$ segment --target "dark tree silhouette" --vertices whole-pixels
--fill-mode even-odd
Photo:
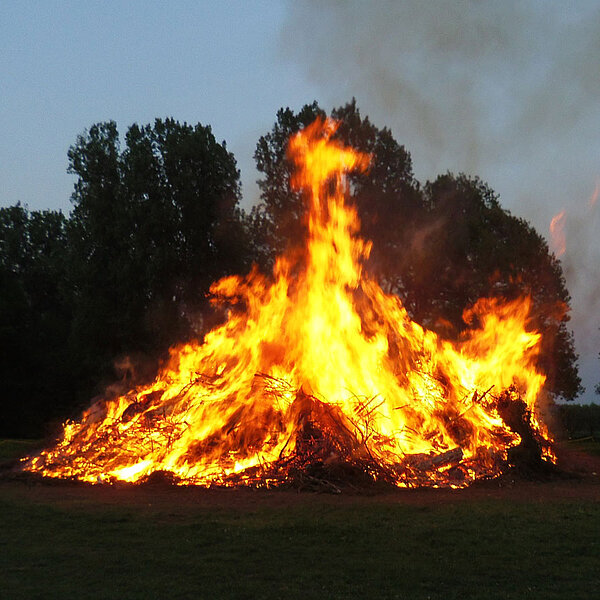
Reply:
[[[71,359],[68,346],[69,327],[71,316],[71,305],[66,266],[66,219],[60,212],[46,211],[30,211],[19,205],[0,209],[0,343],[3,358],[0,362],[0,412],[0,436],[28,437],[42,433],[47,421],[68,407],[69,400],[73,398],[75,382],[67,376]]]
[[[406,284],[408,302],[416,319],[447,335],[454,335],[466,327],[462,312],[483,296],[510,299],[525,295],[532,298],[530,327],[543,334],[539,367],[548,377],[546,389],[567,399],[573,399],[582,391],[577,369],[573,338],[568,328],[570,300],[560,262],[550,253],[546,242],[528,222],[512,215],[501,207],[497,195],[479,179],[447,174],[424,186],[425,211],[419,242],[413,249],[414,259],[419,268],[413,270]]]
[[[69,171],[77,175],[69,234],[73,255],[71,264],[76,295],[72,342],[91,373],[96,375],[99,363],[108,371],[115,356],[140,350],[154,356],[172,343],[203,331],[202,317],[207,308],[206,294],[211,283],[219,277],[248,268],[249,259],[247,227],[238,205],[240,194],[239,175],[233,155],[215,139],[209,127],[157,119],[153,126],[131,126],[125,135],[125,149],[121,151],[116,124],[111,122],[94,125],[69,151]]]
[[[405,236],[409,231],[420,206],[419,186],[413,176],[410,155],[393,137],[389,129],[377,129],[367,117],[362,118],[354,98],[350,103],[333,110],[330,115],[341,123],[335,136],[344,143],[372,155],[372,165],[367,173],[353,175],[351,181],[353,199],[357,206],[362,224],[363,235],[368,238],[377,237],[378,243],[373,249],[369,267],[393,291],[402,283],[398,280],[397,262],[404,259]],[[255,153],[257,168],[262,175],[258,183],[261,190],[261,202],[253,213],[260,238],[260,223],[269,253],[270,262],[288,246],[300,244],[306,235],[305,205],[300,194],[291,190],[290,181],[293,165],[286,157],[287,142],[290,136],[317,118],[324,118],[327,114],[314,102],[306,105],[296,114],[289,108],[279,110],[273,130],[260,138]]]
[[[133,354],[154,364],[171,344],[202,335],[211,317],[207,295],[210,284],[222,276],[247,270],[252,262],[251,224],[238,206],[240,195],[239,174],[233,155],[215,139],[209,127],[187,125],[168,119],[141,127],[133,124],[126,133],[123,146],[115,122],[95,124],[68,151],[69,171],[77,176],[70,219],[53,212],[30,212],[19,205],[0,210],[0,342],[8,355],[0,366],[3,384],[0,394],[3,409],[2,430],[5,435],[41,435],[46,420],[63,417],[88,403],[91,396],[115,377],[114,363],[120,356]]]
[[[286,157],[287,143],[292,135],[318,118],[325,118],[325,112],[315,103],[305,105],[296,115],[290,108],[278,110],[277,119],[271,131],[259,139],[254,156],[258,171],[264,175],[258,182],[261,192],[260,203],[251,213],[254,234],[259,240],[258,245],[262,250],[261,257],[262,267],[270,266],[275,258],[289,247],[302,243],[306,235],[304,218],[305,208],[301,194],[292,190],[290,181],[294,164]]]

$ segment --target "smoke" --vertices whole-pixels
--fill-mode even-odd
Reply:
[[[595,235],[598,222],[595,203],[591,201],[600,170],[600,8],[596,2],[554,3],[539,1],[412,0],[381,2],[301,1],[291,3],[281,38],[281,52],[320,93],[318,100],[324,108],[339,106],[355,96],[359,107],[377,126],[390,126],[396,138],[411,152],[416,176],[423,182],[449,170],[481,176],[501,197],[502,205],[516,215],[529,220],[546,238],[552,217],[564,209],[566,249],[562,259],[569,289],[573,298],[572,323],[581,360],[581,372],[589,394],[598,381],[597,356],[600,349],[599,320],[600,284],[596,269],[600,256],[600,236]]]

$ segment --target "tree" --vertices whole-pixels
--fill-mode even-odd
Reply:
[[[447,336],[455,336],[467,327],[462,314],[480,297],[495,297],[508,300],[527,295],[532,299],[530,327],[543,334],[539,367],[547,376],[546,390],[571,400],[582,391],[572,333],[568,329],[570,298],[560,263],[550,251],[546,242],[529,223],[512,215],[501,207],[497,195],[479,179],[446,174],[427,184],[424,190],[425,212],[423,216],[419,244],[414,245],[414,260],[418,268],[412,270],[406,282],[407,302],[417,320]]]
[[[362,117],[354,99],[350,103],[333,110],[332,117],[340,122],[337,134],[341,141],[371,155],[371,163],[367,173],[353,173],[350,178],[352,199],[356,206],[361,223],[361,235],[374,243],[366,268],[388,292],[404,295],[404,271],[410,267],[407,250],[422,206],[420,187],[413,174],[411,157],[407,150],[395,140],[390,130],[386,128],[380,129],[374,126],[367,117]]]
[[[206,295],[212,280],[245,268],[248,260],[246,223],[238,205],[240,195],[239,176],[234,157],[223,144],[217,143],[209,127],[157,119],[153,125],[131,125],[125,136],[125,147],[122,151],[116,124],[112,122],[93,125],[69,150],[69,171],[79,177],[72,198],[74,207],[68,232],[72,251],[71,272],[76,299],[71,344],[76,348],[89,384],[101,374],[110,375],[114,358],[125,353],[140,352],[156,357],[171,344],[202,332],[202,314],[208,307]]]
[[[71,363],[68,342],[71,307],[66,274],[66,220],[62,213],[51,211],[30,211],[18,204],[12,207],[0,208],[0,345],[4,350],[0,368],[0,404],[2,415],[0,422],[0,435],[25,437],[42,435],[46,422],[64,411],[74,396],[74,388],[69,373]]]
[[[157,119],[153,125],[131,125],[122,141],[114,121],[92,125],[68,151],[69,172],[77,176],[70,219],[50,211],[31,213],[19,205],[0,211],[0,343],[9,352],[0,366],[3,383],[0,399],[3,407],[2,432],[6,435],[41,435],[45,420],[65,417],[88,402],[92,394],[114,378],[113,362],[125,354],[141,354],[155,361],[174,343],[202,334],[211,318],[207,296],[210,284],[222,276],[247,270],[251,261],[251,224],[239,207],[240,190],[239,175],[233,154],[216,141],[209,127]]]
[[[245,271],[251,264],[248,248],[249,244],[246,217],[239,207],[240,192],[239,175],[233,155],[227,151],[226,145],[217,143],[209,127],[182,125],[171,119],[155,121],[154,127],[131,126],[126,136],[127,147],[123,154],[123,182],[125,194],[132,206],[136,228],[133,245],[136,251],[135,264],[143,265],[146,270],[147,290],[150,305],[164,307],[170,304],[178,308],[185,330],[198,312],[205,313],[208,308],[206,295],[212,282],[225,275]],[[174,339],[179,339],[181,335],[174,331]],[[157,329],[165,330],[159,322]]]

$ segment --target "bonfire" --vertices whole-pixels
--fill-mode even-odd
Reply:
[[[456,343],[445,340],[411,320],[400,298],[386,293],[364,269],[372,244],[359,236],[360,223],[355,208],[349,203],[348,172],[368,170],[370,157],[335,141],[336,123],[329,119],[317,121],[289,139],[288,154],[295,166],[292,185],[306,197],[308,234],[304,249],[278,257],[270,278],[253,269],[246,277],[227,276],[210,287],[214,302],[228,305],[228,320],[208,333],[202,341],[171,348],[170,358],[152,383],[94,403],[77,421],[67,422],[58,443],[24,462],[24,469],[49,477],[70,478],[94,483],[124,481],[138,482],[162,476],[177,484],[271,487],[281,485],[338,489],[345,483],[353,485],[383,483],[401,487],[438,486],[463,487],[478,479],[494,477],[506,470],[520,449],[529,448],[540,461],[553,461],[549,435],[539,416],[539,397],[546,377],[535,368],[541,334],[528,329],[529,298],[508,302],[481,298],[463,317],[471,326]]]

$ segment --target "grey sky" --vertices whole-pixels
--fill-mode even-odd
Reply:
[[[241,168],[246,204],[256,199],[253,151],[257,138],[272,126],[279,106],[298,108],[316,98],[326,110],[356,97],[360,108],[377,126],[388,126],[412,154],[416,176],[423,180],[449,170],[479,175],[499,193],[504,206],[546,234],[553,215],[565,209],[566,249],[563,262],[573,300],[573,322],[588,399],[600,376],[597,357],[600,347],[598,209],[588,204],[600,177],[600,9],[598,2],[422,0],[379,2],[25,2],[0,2],[0,205],[26,203],[31,208],[68,209],[73,180],[66,173],[66,151],[77,135],[96,121],[115,119],[123,133],[131,122],[145,123],[164,116],[211,125],[218,140],[226,139]]]

